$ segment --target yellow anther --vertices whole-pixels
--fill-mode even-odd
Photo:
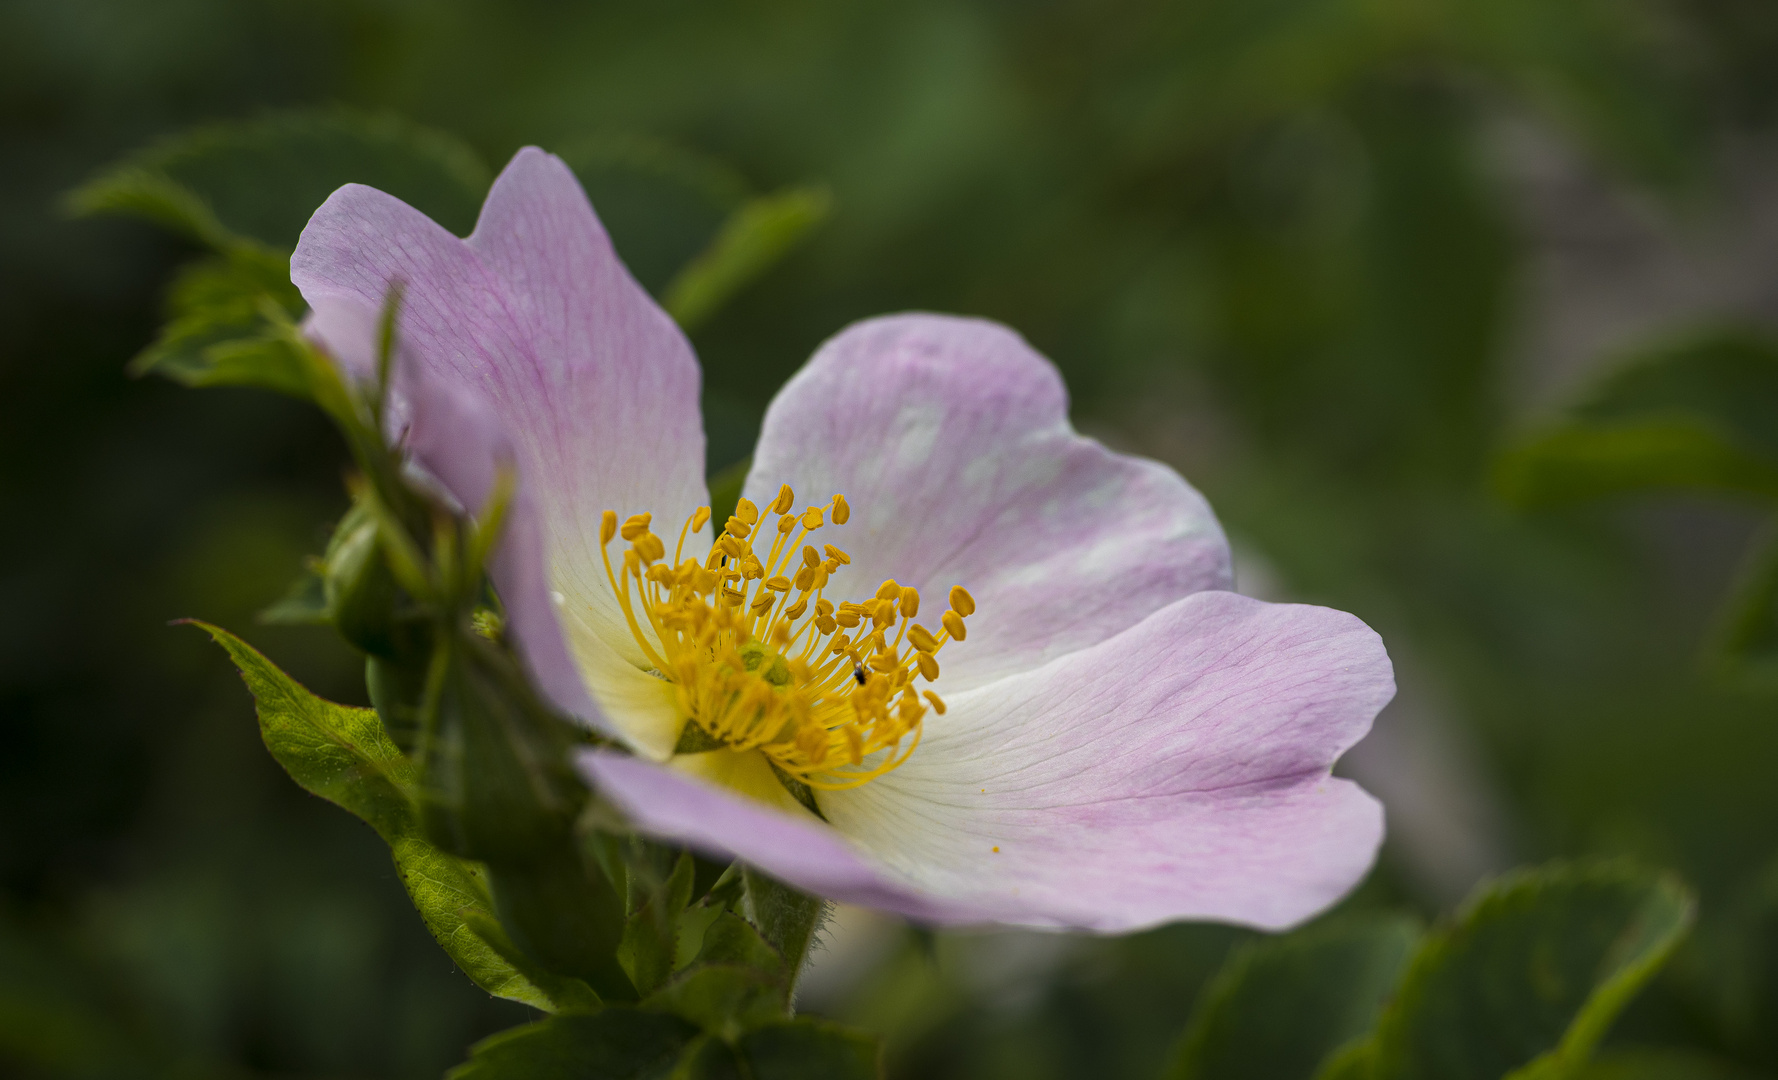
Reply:
[[[819,595],[851,557],[834,545],[789,544],[789,535],[847,521],[851,510],[838,495],[830,506],[793,511],[794,492],[785,484],[767,508],[778,515],[777,536],[759,526],[760,508],[742,499],[705,556],[684,558],[685,537],[711,523],[710,507],[700,507],[682,524],[672,558],[644,512],[621,522],[613,511],[600,515],[602,548],[620,533],[629,545],[615,561],[606,550],[605,567],[627,624],[648,665],[671,684],[679,709],[708,736],[738,752],[762,752],[779,772],[819,791],[856,787],[899,766],[918,744],[923,716],[943,703],[916,691],[915,679],[936,680],[940,668],[932,655],[947,639],[913,623],[921,608],[918,591],[888,580],[871,595],[836,603]],[[961,617],[974,609],[966,593],[956,593],[943,621],[951,639],[962,638]]]
[[[652,518],[650,513],[645,512],[633,515],[625,521],[619,533],[625,541],[632,542],[648,532]]]
[[[644,562],[652,563],[662,559],[665,555],[664,543],[659,537],[652,533],[645,532],[635,539],[633,547],[636,552]]]
[[[976,609],[976,604],[970,593],[960,585],[952,587],[949,596],[951,608],[961,616],[966,617],[973,615]],[[960,641],[962,635],[955,635]]]

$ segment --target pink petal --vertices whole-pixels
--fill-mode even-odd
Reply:
[[[1354,785],[1328,776],[1333,762],[1362,736],[1394,692],[1391,664],[1378,636],[1353,616],[1326,608],[1269,604],[1226,592],[1204,592],[1177,601],[1115,638],[991,686],[949,697],[948,715],[927,718],[924,742],[902,768],[859,789],[822,796],[823,810],[837,829],[923,891],[945,894],[999,921],[1121,930],[1182,918],[1211,919],[1275,928],[1307,918],[1344,894],[1368,871],[1382,836],[1381,805]]]
[[[400,439],[414,464],[471,514],[484,509],[494,489],[498,467],[513,465],[514,453],[501,425],[488,407],[461,386],[429,377],[405,347],[394,361],[392,438]],[[518,650],[539,689],[565,711],[605,727],[555,620],[542,560],[543,546],[531,490],[522,476],[506,515],[503,538],[492,558],[491,570],[504,594],[520,601],[506,604],[509,627]],[[379,313],[356,299],[319,297],[307,323],[307,332],[334,356],[345,370],[362,381],[375,375]]]
[[[1289,926],[1335,902],[1369,870],[1382,835],[1381,807],[1353,784],[1328,776],[1332,762],[1360,737],[1394,691],[1390,664],[1378,638],[1357,619],[1329,609],[1265,603],[1210,591],[1175,602],[1125,633],[1030,672],[952,698],[946,716],[928,716],[924,742],[901,769],[855,790],[818,796],[833,833],[643,763],[588,759],[591,778],[647,832],[739,857],[812,892],[944,923],[994,922],[1122,932],[1176,919],[1211,919],[1270,928]]]
[[[592,786],[630,816],[632,821],[651,835],[685,844],[715,858],[741,858],[812,894],[899,912],[921,918],[937,918],[943,909],[900,886],[854,851],[838,833],[809,816],[794,817],[740,795],[643,760],[607,751],[583,750],[578,763]]]
[[[292,278],[315,309],[340,299],[379,309],[392,282],[405,286],[401,329],[404,352],[420,370],[417,380],[478,404],[511,448],[537,519],[530,542],[540,544],[544,589],[535,580],[495,579],[520,634],[567,636],[569,648],[587,671],[618,670],[642,660],[605,582],[597,544],[601,511],[652,512],[665,535],[705,501],[698,367],[686,338],[625,270],[570,170],[553,156],[530,147],[516,155],[491,190],[474,235],[461,241],[400,200],[369,188],[349,184],[330,197],[307,226],[292,261]],[[552,588],[564,597],[559,619],[548,594]],[[707,535],[690,540],[694,554],[706,550]],[[446,430],[433,436],[440,446],[459,436]],[[556,652],[555,646],[530,641],[532,650]],[[472,446],[479,436],[465,431],[460,438]]]
[[[964,584],[979,603],[965,643],[944,650],[942,691],[958,692],[1105,640],[1181,596],[1230,586],[1229,554],[1221,529],[1205,500],[1170,468],[1113,453],[1069,427],[1065,389],[1053,366],[1010,329],[982,320],[915,314],[866,320],[830,339],[781,391],[768,411],[746,492],[763,506],[787,482],[807,504],[845,493],[854,510],[850,524],[822,530],[814,539],[837,544],[854,559],[829,589],[835,599],[868,597],[885,577],[922,590],[924,623],[935,629],[951,585]]]

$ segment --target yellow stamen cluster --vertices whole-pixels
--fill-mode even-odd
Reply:
[[[976,604],[964,588],[954,587],[937,633],[913,622],[921,607],[917,590],[885,580],[869,600],[835,603],[824,596],[831,577],[852,560],[832,544],[818,550],[804,540],[827,523],[844,524],[851,514],[844,497],[836,494],[829,505],[794,512],[794,494],[787,484],[765,510],[778,518],[768,530],[756,505],[743,498],[704,560],[682,557],[686,538],[710,520],[709,507],[700,508],[682,525],[671,562],[646,512],[620,523],[612,510],[602,515],[601,540],[606,570],[635,640],[657,672],[675,686],[685,716],[715,742],[737,750],[759,749],[786,775],[817,790],[852,788],[899,767],[917,746],[927,708],[943,715],[946,706],[934,691],[915,689],[916,676],[932,683],[940,675],[936,655],[949,640],[962,640]],[[617,535],[627,542],[619,571],[613,568],[608,546]],[[770,538],[763,559],[754,548]]]

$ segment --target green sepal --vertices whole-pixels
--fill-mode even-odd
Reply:
[[[642,995],[650,994],[665,983],[675,968],[679,950],[680,924],[691,899],[695,866],[690,853],[681,853],[672,872],[664,880],[641,881],[638,874],[630,875],[627,904],[628,912],[622,940],[618,947],[617,956],[631,982]]]
[[[540,985],[552,976],[516,963],[510,946],[497,946],[475,930],[478,915],[492,919],[494,909],[485,867],[441,852],[419,834],[414,767],[389,738],[373,710],[339,705],[313,695],[246,643],[218,627],[193,620],[231,656],[255,700],[261,734],[267,749],[298,785],[363,819],[389,844],[396,869],[414,905],[436,940],[470,979],[489,993],[551,1011],[559,1005]]]
[[[258,613],[257,622],[270,625],[326,625],[331,621],[321,560],[310,557],[305,563],[302,571],[279,599]]]
[[[795,980],[827,914],[825,901],[800,892],[750,867],[743,867],[743,878],[745,886],[743,911],[748,921],[758,930],[761,937],[781,955],[787,994],[793,989]]]
[[[538,702],[512,657],[466,628],[438,644],[428,675],[417,761],[425,783],[422,799],[426,835],[443,849],[464,858],[518,865],[540,865],[567,845],[585,797],[585,789],[568,764],[568,749],[576,735]]]
[[[1326,1059],[1341,1046],[1368,1034],[1406,966],[1421,931],[1411,918],[1378,916],[1341,920],[1254,943],[1234,953],[1204,993],[1185,1032],[1170,1076],[1175,1080],[1231,1080],[1249,1076],[1261,1080],[1309,1080]]]
[[[786,1017],[784,982],[778,972],[750,965],[699,963],[678,974],[642,1002],[644,1008],[680,1016],[731,1042],[749,1028]]]
[[[1510,875],[1481,888],[1450,925],[1430,935],[1413,960],[1365,1051],[1340,1055],[1321,1076],[1373,1080],[1545,1080],[1572,1075],[1585,1061],[1613,1018],[1668,957],[1690,927],[1695,906],[1692,896],[1676,879],[1620,862],[1573,865],[1559,863]]]

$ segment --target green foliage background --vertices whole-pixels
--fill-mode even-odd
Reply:
[[[198,634],[164,627],[182,615],[243,629],[280,594],[341,512],[344,448],[308,406],[251,389],[198,393],[123,372],[160,327],[169,281],[196,244],[123,220],[69,221],[61,196],[130,151],[192,126],[290,107],[339,106],[406,117],[465,140],[460,176],[485,176],[521,144],[541,143],[576,165],[638,277],[696,322],[713,472],[744,457],[770,395],[822,339],[856,317],[913,307],[983,314],[1013,324],[1064,369],[1082,427],[1181,466],[1286,595],[1351,609],[1383,632],[1414,686],[1427,687],[1494,805],[1495,868],[1557,856],[1630,855],[1674,869],[1699,890],[1698,931],[1604,1038],[1603,1077],[1778,1074],[1778,701],[1769,682],[1700,658],[1713,640],[1754,653],[1775,638],[1762,600],[1778,577],[1755,558],[1737,603],[1722,607],[1771,491],[1747,480],[1667,479],[1746,501],[1572,498],[1639,487],[1599,471],[1647,449],[1599,431],[1709,399],[1632,374],[1559,429],[1515,404],[1514,350],[1535,240],[1504,161],[1502,129],[1529,126],[1583,159],[1602,184],[1677,216],[1706,214],[1725,182],[1724,147],[1769,149],[1778,85],[1778,12],[1752,0],[1405,0],[1110,0],[572,4],[545,2],[7,0],[0,15],[0,618],[0,1071],[28,1076],[439,1076],[479,1037],[536,1015],[481,993],[438,952],[373,833],[293,786],[261,746],[237,679]],[[891,1073],[917,1077],[1210,1075],[1219,1015],[1192,1006],[1241,1000],[1233,971],[1265,971],[1245,939],[1221,927],[1174,927],[1131,939],[1036,945],[906,934],[825,1010],[889,1035]],[[787,260],[722,304],[719,229],[750,198],[760,214],[827,216]],[[358,661],[325,633],[268,625],[246,635],[324,697],[361,703]],[[1429,921],[1455,899],[1398,843],[1340,919],[1417,909]],[[293,239],[292,193],[231,187],[223,224],[277,248]],[[1751,379],[1727,432],[1757,459],[1778,437]],[[1630,1043],[1672,1047],[1666,1064],[1609,1057]],[[696,289],[674,275],[706,249],[717,265]],[[1036,952],[1048,960],[999,982],[980,973]],[[1409,1051],[1378,1044],[1375,1060],[1406,1074]],[[434,211],[465,229],[474,203]]]

